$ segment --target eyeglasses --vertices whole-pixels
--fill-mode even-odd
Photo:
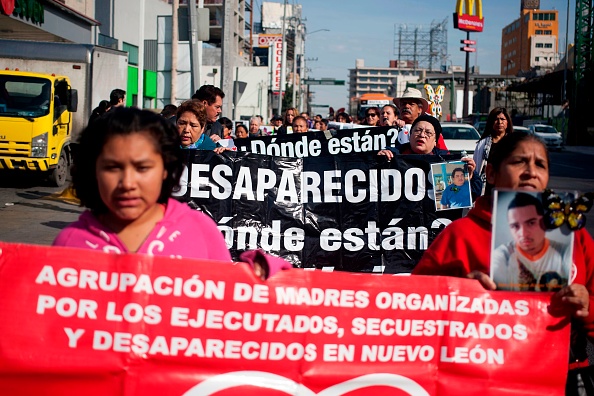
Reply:
[[[425,137],[430,138],[434,137],[435,136],[435,132],[430,131],[423,129],[415,129],[411,131],[411,135],[418,136],[424,135]]]
[[[366,114],[366,117],[378,117],[378,114],[376,113],[370,113]]]

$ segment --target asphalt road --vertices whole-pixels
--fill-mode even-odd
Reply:
[[[56,197],[65,189],[52,186],[41,178],[28,176],[19,173],[15,174],[0,173],[0,241],[49,245],[61,229],[77,219],[83,209]],[[550,170],[551,176],[549,184],[550,188],[561,190],[574,190],[594,192],[594,147],[586,148],[569,148],[560,152],[554,152],[550,154],[552,166]],[[586,227],[592,236],[594,233],[594,208],[587,216],[588,220]]]
[[[56,197],[65,189],[60,187],[54,187],[42,178],[16,173],[3,173],[0,179],[0,241],[47,245],[51,244],[59,231],[78,218],[83,209],[74,204],[68,203]]]

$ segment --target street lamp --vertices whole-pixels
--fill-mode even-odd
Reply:
[[[445,58],[448,60],[446,61],[450,63],[450,70],[452,74],[450,92],[450,121],[454,122],[455,112],[455,74],[452,61],[453,60]]]
[[[312,32],[307,33],[305,36],[307,36],[311,35],[315,33],[324,31],[326,32],[330,32],[330,30],[328,29],[319,29],[317,30],[316,30]]]
[[[300,81],[306,78],[305,72],[307,71],[305,63],[306,60],[304,55],[305,51],[305,39],[306,37],[319,32],[330,32],[330,29],[318,29],[303,35],[303,48],[302,61],[300,77]],[[310,111],[309,106],[309,85],[306,86],[305,99],[306,105],[305,111]],[[304,100],[302,95],[300,95],[300,111],[304,111],[303,104]]]

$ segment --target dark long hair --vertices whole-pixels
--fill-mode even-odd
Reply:
[[[550,163],[549,154],[545,143],[534,135],[524,132],[516,132],[507,134],[496,143],[498,144],[492,145],[488,159],[488,163],[498,172],[504,160],[510,156],[522,142],[532,142],[541,145],[545,151],[546,155],[547,163]],[[487,182],[485,191],[485,195],[489,195],[495,187]]]
[[[496,119],[499,114],[504,114],[507,120],[507,127],[505,133],[506,135],[513,132],[513,126],[511,118],[506,109],[502,107],[496,107],[491,110],[488,116],[485,127],[484,131],[481,137],[481,140],[493,135],[494,128],[494,124]]]
[[[96,175],[96,162],[108,140],[116,136],[124,136],[136,133],[142,133],[152,138],[157,152],[161,154],[167,175],[162,185],[158,203],[166,203],[174,188],[178,187],[183,167],[180,136],[173,124],[154,112],[132,108],[118,108],[88,125],[82,133],[73,152],[72,181],[76,196],[80,199],[81,205],[88,208],[95,213],[107,213],[107,208],[100,197]]]

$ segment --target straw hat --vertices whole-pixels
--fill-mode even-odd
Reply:
[[[400,101],[403,99],[415,99],[421,102],[423,108],[423,112],[427,112],[429,107],[427,100],[423,97],[422,93],[418,89],[407,87],[401,97],[392,99],[394,103],[401,111],[401,106]]]

